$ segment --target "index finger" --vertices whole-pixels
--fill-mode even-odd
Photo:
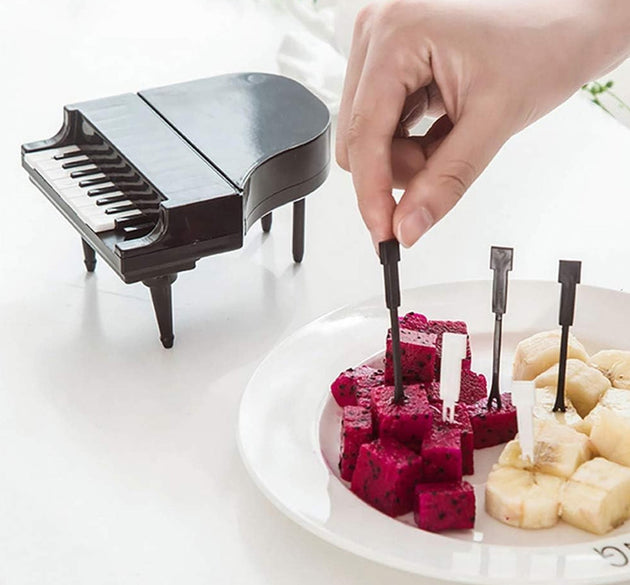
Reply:
[[[375,243],[393,238],[392,219],[395,207],[395,202],[392,196],[393,183],[391,157],[392,140],[397,129],[407,94],[406,90],[402,83],[394,79],[379,63],[374,63],[369,51],[357,89],[345,138],[349,163],[361,215]]]
[[[392,59],[393,52],[374,42],[369,46],[352,107],[350,123],[346,132],[346,140],[349,162],[361,215],[375,242],[393,238],[392,219],[396,204],[392,196],[393,183],[391,154],[392,144],[408,95],[430,81],[430,77],[417,73],[416,81],[422,81],[418,87],[407,87],[395,66],[396,59]]]

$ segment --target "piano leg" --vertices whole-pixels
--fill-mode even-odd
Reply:
[[[173,327],[171,285],[177,279],[177,274],[170,274],[152,278],[142,281],[145,286],[149,287],[162,343],[165,348],[172,348],[174,340]]]
[[[95,270],[96,262],[96,257],[95,252],[91,246],[82,238],[82,242],[84,257],[84,263],[88,272],[92,272]]]
[[[262,217],[261,221],[263,232],[267,233],[270,232],[272,224],[272,214],[271,212],[266,215]]]
[[[301,199],[293,203],[293,258],[296,263],[300,263],[303,259],[304,253],[305,223],[305,199]]]

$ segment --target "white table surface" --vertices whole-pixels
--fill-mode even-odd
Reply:
[[[0,247],[0,583],[9,585],[196,584],[420,584],[429,581],[385,568],[327,545],[288,520],[259,493],[245,472],[236,448],[236,423],[240,395],[257,364],[277,342],[300,326],[333,309],[382,292],[381,269],[356,211],[350,177],[334,167],[326,184],[307,200],[306,258],[300,267],[290,261],[290,209],[277,211],[270,236],[253,227],[242,250],[200,261],[195,270],[181,275],[174,288],[176,343],[170,352],[160,346],[148,292],[141,284],[126,286],[102,261],[92,276],[84,271],[79,237],[28,180],[19,163],[19,144],[52,136],[60,126],[63,104],[237,70],[275,70],[275,51],[288,21],[264,6],[244,0],[182,0],[167,7],[155,1],[42,0],[0,3],[0,162],[3,182]],[[490,244],[515,246],[514,278],[556,279],[558,258],[582,259],[584,283],[619,289],[630,288],[630,132],[583,100],[576,98],[510,142],[453,213],[403,257],[401,280],[405,288],[443,281],[489,278],[488,259]]]

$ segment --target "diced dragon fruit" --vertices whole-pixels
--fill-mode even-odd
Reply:
[[[336,401],[341,407],[362,405],[369,407],[369,391],[372,387],[383,384],[383,371],[365,365],[355,368],[350,368],[341,373],[331,385],[331,391]]]
[[[471,404],[476,402],[487,396],[487,383],[484,375],[475,373],[470,370],[470,362],[466,363],[468,360],[463,360],[460,389],[459,401],[464,404]],[[439,381],[436,380],[432,382],[423,384],[430,402],[435,403],[441,402]]]
[[[433,413],[424,389],[419,385],[411,385],[405,386],[405,401],[401,404],[393,403],[394,391],[394,386],[384,385],[371,389],[372,412],[375,430],[378,436],[382,438],[392,438],[414,450],[418,450],[424,438],[431,428],[433,420]]]
[[[440,385],[438,381],[433,381],[423,385],[430,403],[436,403],[441,402],[440,393]]]
[[[446,530],[452,530],[473,529],[475,520],[475,500],[474,489],[467,481],[447,483],[420,483],[415,487],[414,502],[414,518],[419,528],[433,532],[440,532]]]
[[[422,461],[420,456],[393,440],[387,439],[378,439],[370,443],[364,443],[360,448],[355,470],[352,479],[351,490],[362,499],[379,510],[393,517],[409,512],[413,509],[414,487],[421,480],[422,466]]]
[[[466,405],[459,403],[455,405],[454,423],[442,422],[442,400],[433,403],[434,410],[433,425],[435,426],[437,420],[439,424],[448,425],[458,429],[461,433],[460,437],[462,456],[462,471],[463,475],[472,475],[474,472],[474,436],[473,429],[469,413]]]
[[[371,388],[367,387],[362,388],[357,388],[355,392],[356,399],[357,405],[365,409],[371,409],[371,401],[370,394]],[[381,384],[383,383],[383,379],[381,376],[380,383]]]
[[[400,329],[401,366],[404,384],[413,384],[421,382],[429,382],[434,379],[435,359],[436,354],[435,341],[435,335],[424,332],[413,331],[408,329]],[[389,331],[387,337],[385,359],[385,383],[390,384],[394,383],[391,331]]]
[[[461,380],[459,401],[464,404],[472,404],[487,398],[487,382],[484,375],[475,373],[468,368],[462,367]]]
[[[461,431],[462,463],[462,470],[464,475],[472,475],[474,472],[474,434],[471,420],[468,411],[465,406],[461,404],[457,404],[455,410],[455,422],[459,427]]]
[[[360,446],[363,444],[371,441],[373,437],[372,418],[370,410],[357,406],[347,406],[343,408],[339,466],[341,478],[350,482],[355,468]]]
[[[462,479],[462,464],[461,431],[454,426],[444,423],[435,416],[432,428],[423,441],[421,450],[422,464],[422,473],[423,481],[435,483],[439,482],[458,481]]]
[[[485,398],[467,407],[472,425],[474,436],[474,445],[475,449],[479,449],[489,447],[510,441],[516,436],[517,430],[517,425],[516,408],[512,405],[511,394],[507,393],[501,393],[502,408],[499,410],[493,405],[489,410],[487,407],[487,399]]]
[[[400,327],[403,328],[416,331],[425,331],[428,323],[428,321],[425,315],[413,312],[410,312],[399,318]]]
[[[436,335],[436,349],[435,372],[436,378],[439,380],[442,351],[442,337],[445,332],[464,334],[467,336],[466,359],[470,361],[472,357],[470,343],[466,323],[462,321],[450,321],[428,320],[425,331]]]

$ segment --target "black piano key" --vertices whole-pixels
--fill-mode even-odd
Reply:
[[[97,168],[93,169],[88,169],[84,170],[74,171],[70,173],[70,177],[74,179],[78,179],[96,174],[100,174],[101,170]]]
[[[159,202],[136,201],[135,203],[113,207],[105,210],[105,213],[111,215],[119,213],[137,209],[143,211],[157,210],[159,207]]]
[[[82,181],[79,182],[79,187],[83,188],[87,188],[92,186],[97,185],[108,182],[110,182],[110,178],[108,177],[100,177],[102,178],[97,178],[89,179]]]
[[[135,205],[131,204],[126,204],[128,205],[122,205],[106,209],[105,212],[108,215],[114,215],[120,213],[137,209]]]
[[[96,156],[90,156],[93,163],[103,167],[110,168],[123,168],[127,165],[117,157],[116,158]]]
[[[90,197],[94,197],[110,193],[119,191],[120,189],[115,185],[113,186],[103,187],[89,190],[86,194]]]
[[[132,227],[137,225],[141,225],[148,222],[151,218],[147,217],[146,212],[141,215],[136,215],[126,218],[115,219],[115,226],[117,230],[123,230],[127,227]],[[152,223],[155,225],[155,222]]]
[[[76,157],[84,154],[84,152],[79,149],[76,150],[67,152],[63,154],[59,154],[54,156],[54,160],[62,160]]]
[[[128,200],[128,196],[124,194],[119,195],[101,198],[96,201],[96,205],[99,206],[107,205],[109,204]]]
[[[122,229],[125,239],[133,239],[141,237],[151,232],[154,228],[156,224],[149,222],[145,222],[134,226],[127,226]]]
[[[87,160],[73,161],[62,164],[62,168],[64,169],[68,169],[77,168],[83,166],[93,165],[94,164],[91,160]]]

